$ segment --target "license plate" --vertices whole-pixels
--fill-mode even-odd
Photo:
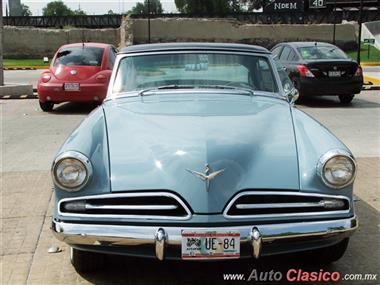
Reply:
[[[341,71],[329,71],[328,73],[329,77],[340,77],[341,75]]]
[[[240,233],[235,231],[220,231],[216,232],[200,231],[195,232],[189,231],[182,231],[182,259],[231,259],[240,257]]]
[[[79,91],[80,89],[80,84],[78,83],[65,83],[64,86],[64,90],[67,91]]]

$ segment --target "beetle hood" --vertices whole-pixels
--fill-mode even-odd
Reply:
[[[282,100],[260,96],[208,94],[166,94],[111,100],[104,104],[108,133],[110,160],[111,192],[168,190],[176,193],[189,203],[195,213],[221,213],[225,205],[237,192],[247,189],[258,189],[299,190],[299,182],[297,156],[294,133],[290,109],[288,103]],[[209,174],[220,170],[224,170],[208,184],[190,171],[205,173],[206,163],[209,169]]]

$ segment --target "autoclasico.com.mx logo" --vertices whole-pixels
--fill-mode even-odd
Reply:
[[[308,271],[300,269],[290,269],[285,273],[278,271],[270,270],[272,271],[263,271],[261,272],[254,268],[249,275],[236,273],[227,273],[223,274],[223,281],[240,281],[255,282],[259,281],[264,282],[278,281],[299,282],[339,282],[343,280],[348,281],[373,281],[377,280],[377,274],[366,273],[366,274],[359,273],[341,274],[340,272],[336,271],[331,272],[321,269],[318,271]]]

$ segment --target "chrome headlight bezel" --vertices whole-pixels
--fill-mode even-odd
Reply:
[[[63,153],[56,157],[54,161],[51,169],[51,173],[54,184],[61,189],[71,192],[79,191],[80,190],[85,186],[86,186],[91,177],[92,177],[93,171],[92,165],[90,161],[86,156],[79,152],[75,151],[68,151]],[[65,159],[73,159],[79,161],[84,167],[86,171],[86,175],[85,178],[81,184],[77,186],[73,187],[69,187],[62,184],[57,176],[57,168]]]
[[[331,188],[336,189],[341,189],[346,187],[350,185],[354,182],[356,176],[357,170],[357,165],[355,160],[352,154],[344,150],[339,149],[335,149],[327,152],[323,155],[320,158],[317,164],[317,173],[319,177],[320,177],[324,184]],[[343,157],[349,161],[352,164],[353,168],[353,173],[351,177],[346,183],[339,185],[333,184],[328,181],[325,176],[325,166],[332,158]]]

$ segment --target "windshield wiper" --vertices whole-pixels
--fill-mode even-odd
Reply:
[[[166,85],[149,88],[140,90],[138,93],[139,96],[141,96],[145,95],[146,92],[158,90],[169,89],[188,89],[195,88],[195,86],[191,85],[181,85],[174,84],[170,85]]]
[[[249,92],[251,96],[255,95],[254,90],[248,87],[241,87],[226,85],[197,85],[197,88],[203,88],[220,89],[224,89],[239,90]]]

